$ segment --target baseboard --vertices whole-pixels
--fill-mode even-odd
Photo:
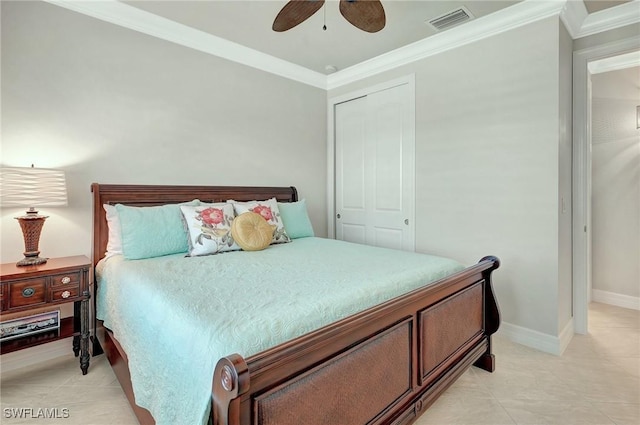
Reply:
[[[72,346],[72,337],[70,337],[18,351],[11,352],[0,356],[0,374],[21,368],[30,366],[51,360],[59,357],[73,355]]]
[[[575,333],[574,324],[574,320],[575,319],[571,318],[560,333],[558,338],[559,342],[559,355],[562,355],[570,343]]]
[[[561,355],[569,344],[574,334],[574,326],[572,318],[563,329],[558,336],[551,335],[505,322],[501,323],[498,333],[512,341],[553,355]]]
[[[640,310],[640,297],[635,297],[601,290],[593,289],[592,292],[592,301],[616,306],[629,309]]]

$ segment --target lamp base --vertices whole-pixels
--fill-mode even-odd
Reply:
[[[46,258],[39,257],[40,252],[38,248],[40,235],[44,222],[49,217],[39,215],[35,209],[31,208],[24,216],[16,217],[22,229],[25,245],[24,258],[16,263],[17,266],[29,266],[41,264],[48,262]]]
[[[26,257],[16,263],[17,266],[31,266],[36,265],[43,264],[47,262],[47,258],[44,258],[37,256],[33,257]]]

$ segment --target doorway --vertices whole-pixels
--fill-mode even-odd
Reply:
[[[588,334],[588,305],[591,300],[592,288],[592,231],[591,227],[592,205],[591,195],[592,191],[591,112],[591,83],[589,67],[605,60],[615,61],[614,57],[621,57],[640,50],[640,39],[631,38],[574,52],[573,64],[573,220],[573,316],[575,333]]]
[[[592,147],[592,301],[640,311],[640,129],[638,125],[640,98],[640,52],[635,52],[628,60],[622,61],[625,55],[616,57],[613,66],[603,66],[602,61],[592,62],[589,67],[592,81],[591,114]],[[621,68],[619,62],[624,62],[625,67]],[[612,62],[605,58],[604,63]]]

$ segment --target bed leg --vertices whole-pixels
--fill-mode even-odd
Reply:
[[[243,358],[237,353],[219,360],[217,364],[214,372],[212,388],[212,407],[211,412],[213,425],[239,425],[240,411],[240,396],[246,392],[249,388],[249,373],[247,365]]]
[[[491,345],[491,338],[489,335],[487,338],[488,343],[488,347],[486,352],[482,354],[482,355],[473,365],[488,372],[494,372],[495,368],[495,356],[492,352]]]
[[[473,365],[489,372],[495,371],[495,357],[492,351],[492,346],[491,335],[498,330],[500,323],[500,315],[496,299],[492,289],[492,281],[491,276],[492,272],[500,266],[500,262],[498,258],[494,256],[488,256],[481,259],[480,262],[487,261],[493,262],[493,266],[483,272],[483,276],[485,280],[484,292],[484,326],[487,343],[487,350]]]

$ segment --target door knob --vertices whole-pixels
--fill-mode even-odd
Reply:
[[[338,214],[336,215],[337,219],[340,219],[342,217],[340,216],[342,215]]]
[[[409,225],[409,219],[405,219],[404,222],[405,225]]]

